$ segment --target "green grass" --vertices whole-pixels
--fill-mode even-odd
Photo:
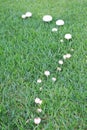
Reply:
[[[87,9],[87,0],[25,0],[14,0],[1,0],[0,3],[0,130],[87,130],[87,68]],[[59,72],[55,69],[58,67],[58,60],[62,59],[62,56],[67,53],[71,53],[72,57],[68,60],[65,61],[61,72]],[[58,19],[62,19],[65,21],[65,25],[62,27],[60,27],[57,33],[52,33],[51,29],[56,26],[54,22]],[[43,111],[39,115],[36,111],[38,107],[34,102],[34,101],[37,96],[43,100],[41,107]],[[48,14],[53,15],[53,21],[50,23],[44,23],[42,20],[43,15]],[[27,11],[31,11],[33,14],[32,18],[24,20],[21,19],[21,15]],[[71,41],[64,40],[64,43],[60,43],[60,39],[62,39],[66,33],[71,33],[73,37]],[[42,120],[39,125],[35,125],[33,119],[39,116]],[[52,73],[47,79],[44,75],[44,70],[48,70]],[[37,81],[38,77],[42,79],[42,83],[37,85]],[[52,77],[56,77],[57,80],[54,84],[51,80]],[[40,87],[43,87],[42,91],[39,91]],[[71,52],[71,48],[75,49]],[[29,122],[27,123],[27,119]]]

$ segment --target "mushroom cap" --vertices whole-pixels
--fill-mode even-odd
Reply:
[[[72,35],[70,34],[65,34],[64,38],[68,40],[72,39]]]
[[[26,15],[24,13],[21,17],[23,18],[21,19],[25,19],[26,17]]]
[[[50,15],[45,15],[44,17],[43,15],[43,20],[44,22],[48,22],[52,21],[52,16]]]
[[[26,14],[26,17],[31,17],[32,15],[32,13],[30,12],[26,12],[25,16]]]
[[[57,20],[56,23],[56,25],[60,26],[64,25],[64,21],[60,19],[61,20]]]

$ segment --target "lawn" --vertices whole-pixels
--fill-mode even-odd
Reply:
[[[85,0],[19,0],[0,0],[0,130],[87,130],[87,1]],[[53,27],[57,27],[55,23],[59,19],[63,19],[65,23],[63,27],[58,27],[58,32],[53,32],[51,31]],[[42,21],[43,16],[47,14],[52,15],[53,19],[51,23],[46,23]],[[20,16],[28,11],[32,12],[32,18],[22,19]],[[71,58],[64,61],[62,56],[67,53],[71,53]],[[69,32],[72,36],[72,40],[68,40],[64,39],[64,35]],[[43,101],[41,105],[35,103],[35,98],[39,98]],[[38,125],[34,123],[34,119],[38,117],[42,120]],[[51,74],[47,77],[43,74],[47,69]],[[58,64],[59,59],[65,63],[62,65]],[[37,83],[37,79],[41,79],[42,83]],[[37,112],[38,108],[42,109],[42,112]],[[52,81],[52,77],[56,78],[55,82]],[[59,67],[61,67],[61,71],[56,70]],[[60,41],[62,38],[64,41],[62,44]]]

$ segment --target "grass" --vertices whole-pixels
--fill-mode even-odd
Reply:
[[[33,0],[19,0],[21,1],[15,0],[1,0],[0,3],[0,129],[3,130],[87,130],[87,123],[86,125],[87,117],[87,81],[87,41],[86,37],[87,33],[87,4],[86,0],[72,0],[74,1],[64,0],[50,0],[37,0],[39,1]],[[67,53],[71,53],[72,55],[71,59],[65,61],[61,72],[59,72],[55,69],[58,67],[58,60],[62,59],[62,56]],[[55,21],[58,19],[64,19],[65,23],[64,27],[60,27],[57,33],[52,33],[51,30],[55,25]],[[36,111],[38,107],[34,102],[34,101],[37,96],[43,100],[41,107],[43,111],[39,115]],[[53,16],[53,20],[50,24],[42,22],[42,17],[46,14],[50,14]],[[21,15],[27,11],[31,11],[33,13],[33,17],[30,19],[22,20]],[[71,41],[68,42],[64,39],[64,43],[60,43],[60,39],[62,39],[66,33],[71,33],[73,37]],[[39,125],[35,125],[33,119],[39,116],[42,120]],[[44,75],[44,70],[48,70],[52,73],[47,79]],[[37,84],[36,82],[38,78],[42,78],[42,84]],[[56,76],[57,80],[55,83],[52,83],[51,78]],[[75,52],[71,52],[71,48],[73,48]],[[42,91],[39,91],[40,87],[43,87]]]

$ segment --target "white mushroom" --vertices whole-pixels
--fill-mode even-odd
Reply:
[[[52,32],[57,32],[58,29],[56,28],[52,28]]]
[[[27,17],[31,17],[32,15],[32,13],[30,12],[26,12],[25,16]]]
[[[21,17],[23,18],[21,19],[25,19],[26,17],[26,15],[24,13]]]
[[[43,15],[43,20],[44,22],[48,22],[52,21],[52,16],[50,15],[45,15],[44,17]]]
[[[56,25],[60,26],[64,25],[64,21],[60,19],[61,20],[57,20],[56,23]]]
[[[72,39],[72,35],[70,34],[65,34],[64,38],[68,40]]]

